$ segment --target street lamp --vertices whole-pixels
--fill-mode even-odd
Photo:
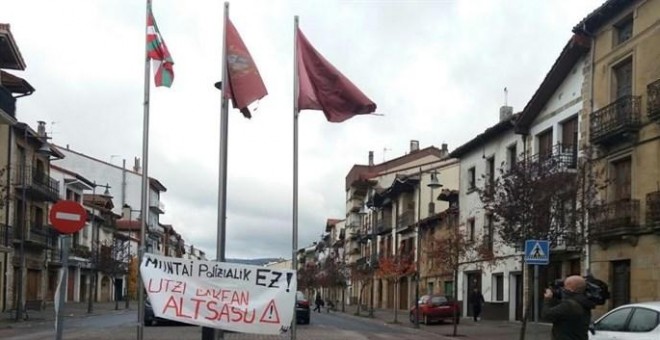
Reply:
[[[415,321],[415,328],[419,328],[420,315],[419,308],[420,289],[421,275],[420,262],[421,264],[421,222],[421,200],[422,180],[424,172],[420,166],[419,171],[418,203],[417,216],[417,229],[416,240],[417,244],[416,249],[416,270],[415,301],[415,310],[416,314]],[[432,197],[433,189],[442,187],[438,179],[438,172],[434,169],[431,173],[431,178],[430,183],[426,185],[431,189],[431,199]],[[433,199],[429,204],[433,203]]]
[[[43,136],[36,136],[28,135],[29,126],[24,123],[17,123],[15,126],[23,129],[23,138],[25,146],[21,156],[20,166],[21,170],[20,174],[21,178],[21,225],[19,255],[19,274],[17,280],[16,316],[15,320],[20,322],[23,312],[24,314],[23,298],[23,289],[25,285],[23,283],[23,277],[25,269],[25,249],[24,244],[26,240],[27,224],[27,196],[26,192],[28,183],[27,178],[27,164],[28,138],[31,137],[36,139],[43,140],[43,144],[35,152],[39,154],[50,156],[51,152],[50,148],[47,142],[45,140],[49,137]]]

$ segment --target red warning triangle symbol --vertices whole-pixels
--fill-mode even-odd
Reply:
[[[260,319],[260,322],[265,323],[270,323],[279,324],[280,322],[279,314],[276,307],[274,300],[271,300],[266,307]]]

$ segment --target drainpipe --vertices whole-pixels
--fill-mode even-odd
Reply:
[[[595,65],[595,53],[596,41],[595,37],[592,33],[587,31],[585,23],[582,28],[585,35],[589,37],[591,42],[590,53],[590,77],[591,75],[590,83],[589,114],[594,111],[594,95]],[[585,248],[585,274],[590,276],[591,272],[591,247],[589,241],[589,217],[587,212],[585,208],[584,217]]]

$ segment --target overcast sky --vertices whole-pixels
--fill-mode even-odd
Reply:
[[[601,4],[603,0],[374,1],[239,1],[232,2],[229,15],[250,51],[264,79],[269,95],[260,101],[251,121],[230,108],[229,129],[227,257],[290,257],[292,224],[292,154],[293,16],[300,15],[300,27],[314,46],[377,104],[379,116],[359,116],[340,124],[326,122],[322,112],[302,111],[299,121],[299,248],[319,239],[328,218],[345,218],[345,176],[353,164],[366,164],[369,150],[374,150],[376,163],[405,154],[412,139],[420,140],[420,148],[448,143],[451,151],[497,122],[504,100],[504,87],[508,88],[508,103],[517,112],[525,106],[571,35],[572,27]],[[17,118],[35,127],[38,120],[46,121],[55,143],[120,166],[123,158],[132,166],[134,157],[142,157],[145,0],[20,0],[0,3],[0,22],[9,23],[28,67],[25,72],[13,72],[29,81],[38,91],[18,102]],[[219,93],[212,85],[221,78],[222,1],[152,0],[155,18],[174,60],[175,79],[172,88],[151,88],[149,175],[161,181],[169,189],[161,197],[166,210],[160,222],[173,225],[188,243],[201,247],[213,258],[215,254],[219,135]]]

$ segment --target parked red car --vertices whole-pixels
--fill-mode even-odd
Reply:
[[[425,295],[420,297],[419,304],[420,311],[419,313],[420,323],[428,324],[432,322],[447,320],[451,322],[454,317],[456,317],[456,322],[459,323],[461,314],[459,305],[452,297],[441,295]],[[410,310],[410,322],[415,323],[416,318],[416,306],[413,305]]]

